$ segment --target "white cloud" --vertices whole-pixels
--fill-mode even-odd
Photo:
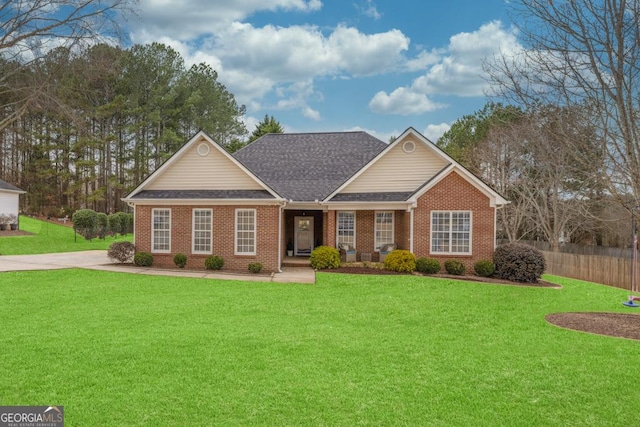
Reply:
[[[308,107],[303,108],[302,112],[303,116],[313,120],[317,121],[321,119],[321,116],[319,112],[307,106]]]
[[[404,87],[399,87],[389,94],[383,91],[378,92],[371,100],[368,107],[373,111],[380,114],[388,114],[409,115],[420,114],[445,107],[443,105],[432,102],[426,95],[414,92]]]
[[[409,39],[398,30],[391,30],[385,33],[365,34],[352,27],[338,26],[327,37],[316,26],[302,26],[280,27],[269,25],[257,28],[250,24],[235,22],[225,30],[218,33],[207,41],[205,48],[215,53],[221,60],[226,68],[247,70],[256,75],[265,75],[276,81],[294,81],[311,77],[333,75],[347,73],[354,76],[379,74],[394,68],[402,58],[402,53],[408,49]]]
[[[505,30],[500,21],[493,21],[480,27],[477,31],[470,33],[460,33],[451,37],[447,50],[447,54],[424,75],[415,80],[412,85],[413,89],[423,94],[444,94],[460,96],[482,96],[488,86],[482,66],[483,60],[501,52],[514,52],[520,49],[517,39],[515,29]]]
[[[376,6],[373,0],[365,0],[367,1],[355,7],[364,15],[378,21],[383,15],[378,11]]]
[[[483,96],[488,87],[488,83],[482,67],[483,60],[501,52],[514,53],[521,49],[517,39],[516,29],[504,29],[500,21],[493,21],[480,27],[477,31],[469,33],[460,33],[452,36],[446,49],[421,52],[416,58],[407,61],[406,68],[412,70],[427,69],[426,73],[413,80],[410,85],[397,88],[389,94],[382,92],[376,93],[369,103],[370,110],[380,113],[404,115],[422,113],[444,107],[443,105],[434,102],[428,97],[448,95],[467,97]]]
[[[240,21],[257,12],[264,11],[288,11],[311,12],[319,10],[323,4],[320,0],[242,0],[238,1],[220,0],[193,0],[185,1],[157,0],[141,0],[140,7],[140,17],[150,32],[158,35],[163,34],[168,37],[180,40],[189,40],[205,34],[212,34],[234,21]]]
[[[425,137],[426,137],[432,142],[436,143],[441,136],[451,128],[450,124],[444,122],[439,124],[431,124],[427,126],[423,133]]]
[[[256,128],[256,127],[260,122],[262,120],[255,117],[246,115],[242,117],[242,121],[244,124],[249,133],[253,132]]]

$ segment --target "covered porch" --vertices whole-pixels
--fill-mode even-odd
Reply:
[[[308,258],[315,247],[323,245],[337,247],[341,243],[350,244],[356,250],[355,261],[380,261],[380,248],[386,244],[395,244],[398,249],[411,249],[410,238],[410,228],[411,212],[406,209],[397,209],[397,205],[390,209],[373,209],[363,206],[358,209],[351,207],[347,209],[334,209],[316,205],[314,209],[284,209],[282,221],[282,266],[294,266],[298,264],[308,265]]]
[[[286,249],[284,256],[291,258],[305,257],[308,258],[315,247],[325,244],[325,222],[326,212],[318,209],[313,210],[309,209],[293,209],[289,210],[285,209],[283,221],[283,245]]]

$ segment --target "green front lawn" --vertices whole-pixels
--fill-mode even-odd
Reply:
[[[531,426],[626,425],[637,423],[640,381],[637,374],[640,342],[564,330],[546,323],[543,316],[558,311],[632,311],[619,304],[627,298],[623,290],[554,277],[548,279],[564,284],[562,289],[514,287],[410,276],[362,276],[319,273],[317,285],[273,284],[135,275],[82,270],[0,273],[0,323],[3,327],[0,355],[0,405],[64,405],[68,426],[83,425],[390,425]]]
[[[92,239],[92,241],[87,241],[81,236],[74,237],[74,231],[72,228],[34,219],[24,216],[20,216],[20,230],[32,233],[32,235],[24,236],[17,236],[5,237],[0,230],[0,255],[11,255],[34,254],[69,252],[102,249],[108,249],[109,245],[115,241],[132,240],[133,236],[130,234],[124,237],[118,236],[117,238],[109,236],[104,239]]]

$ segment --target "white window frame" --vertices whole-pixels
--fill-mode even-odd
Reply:
[[[170,208],[152,208],[151,223],[151,253],[171,253],[172,240],[171,237],[171,231],[172,213]],[[168,249],[156,249],[156,237],[155,220],[156,213],[164,211],[168,212],[168,229],[157,230],[159,231],[168,232]]]
[[[357,235],[356,231],[357,227],[356,220],[356,211],[337,211],[336,218],[336,242],[338,246],[342,243],[346,243],[350,245],[356,249],[356,235]],[[353,242],[342,240],[340,234],[340,214],[349,214],[353,215]]]
[[[257,213],[256,209],[246,209],[235,209],[235,221],[234,255],[256,255],[257,239]],[[253,251],[249,251],[243,252],[239,251],[239,232],[248,232],[253,232]],[[239,230],[238,225],[239,214],[242,212],[253,212],[253,230]]]
[[[192,211],[192,254],[212,254],[213,242],[213,210],[205,208],[193,208]],[[209,230],[196,230],[196,214],[201,212],[205,212],[209,213],[210,220],[209,225]],[[196,232],[205,232],[208,231],[209,249],[205,251],[201,250],[196,250]]]
[[[473,239],[472,231],[473,229],[473,212],[466,210],[439,210],[437,211],[431,211],[430,220],[430,231],[429,248],[431,254],[460,255],[472,255]],[[468,252],[455,252],[451,250],[452,246],[454,232],[452,226],[452,218],[454,213],[469,214],[469,228],[468,233],[469,237]],[[438,251],[434,250],[434,235],[437,233],[442,233],[442,231],[435,231],[433,226],[434,216],[436,214],[444,214],[448,214],[448,251]],[[459,231],[454,231],[459,233]]]
[[[374,247],[375,252],[379,252],[382,245],[387,244],[391,244],[395,243],[395,218],[394,211],[375,211],[374,239],[375,249]],[[391,234],[390,241],[379,241],[378,236],[378,225],[379,227],[378,218],[378,214],[391,214]]]

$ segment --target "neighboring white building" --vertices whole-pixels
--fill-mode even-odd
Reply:
[[[15,215],[17,218],[19,211],[19,195],[27,192],[15,186],[0,179],[0,216],[7,215]]]

